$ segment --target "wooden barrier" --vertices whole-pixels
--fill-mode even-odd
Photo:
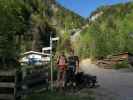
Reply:
[[[29,66],[30,67],[24,67],[18,70],[12,70],[4,71],[0,71],[0,100],[19,100],[23,97],[25,97],[25,96],[36,92],[40,92],[45,90],[48,89],[48,67],[41,67],[41,68]]]
[[[16,86],[18,79],[19,74],[18,76],[17,74],[17,70],[10,70],[6,71],[0,70],[0,100],[16,100],[17,98],[16,93],[17,95],[17,86],[16,88],[17,84]]]
[[[43,91],[48,89],[48,71],[47,67],[40,68],[36,68],[31,66],[27,67],[21,69],[23,70],[21,70],[23,74],[22,75],[22,81],[17,85],[20,86],[21,86],[21,91],[18,92],[17,96],[20,96],[25,97],[27,95],[34,93]]]
[[[107,69],[112,69],[112,66],[122,61],[127,60],[128,60],[129,55],[126,51],[125,53],[115,54],[117,55],[111,55],[107,57],[104,59],[97,61],[97,65],[100,67]]]
[[[112,68],[112,66],[122,61],[126,61],[127,60],[129,64],[129,68],[133,70],[133,54],[126,52],[125,53],[121,53],[116,55],[111,55],[105,59],[99,60],[98,59],[97,64],[99,67],[108,68]]]

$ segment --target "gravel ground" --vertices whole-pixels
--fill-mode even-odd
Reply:
[[[126,69],[122,70],[105,69],[100,68],[95,65],[96,64],[91,64],[91,62],[88,58],[88,60],[83,60],[85,61],[81,62],[80,67],[81,70],[88,74],[96,75],[98,79],[98,82],[100,86],[99,88],[93,89],[94,93],[96,96],[96,100],[133,100],[133,72],[130,72],[132,71]]]

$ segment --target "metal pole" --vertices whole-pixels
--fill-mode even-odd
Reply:
[[[51,90],[53,90],[53,69],[52,56],[52,37],[50,35],[50,46],[51,48],[50,52],[51,56],[50,54],[51,64]]]

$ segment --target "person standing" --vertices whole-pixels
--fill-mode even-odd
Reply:
[[[74,74],[78,73],[79,71],[79,57],[74,54],[74,50],[72,50],[71,49],[70,54],[68,57],[68,70],[72,70]]]
[[[65,75],[67,67],[67,60],[65,55],[63,51],[60,56],[57,58],[57,62],[58,68],[57,67],[58,71],[57,78],[57,83],[59,88],[64,88],[65,82]]]

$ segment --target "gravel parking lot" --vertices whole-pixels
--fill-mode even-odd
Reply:
[[[98,81],[100,85],[100,87],[95,89],[94,89],[97,99],[98,100],[133,100],[133,72],[131,72],[131,71],[127,69],[121,70],[105,69],[100,68],[95,65],[96,64],[91,64],[90,60],[86,60],[82,62],[81,62],[80,66],[81,70],[88,74],[96,75],[98,79]]]

